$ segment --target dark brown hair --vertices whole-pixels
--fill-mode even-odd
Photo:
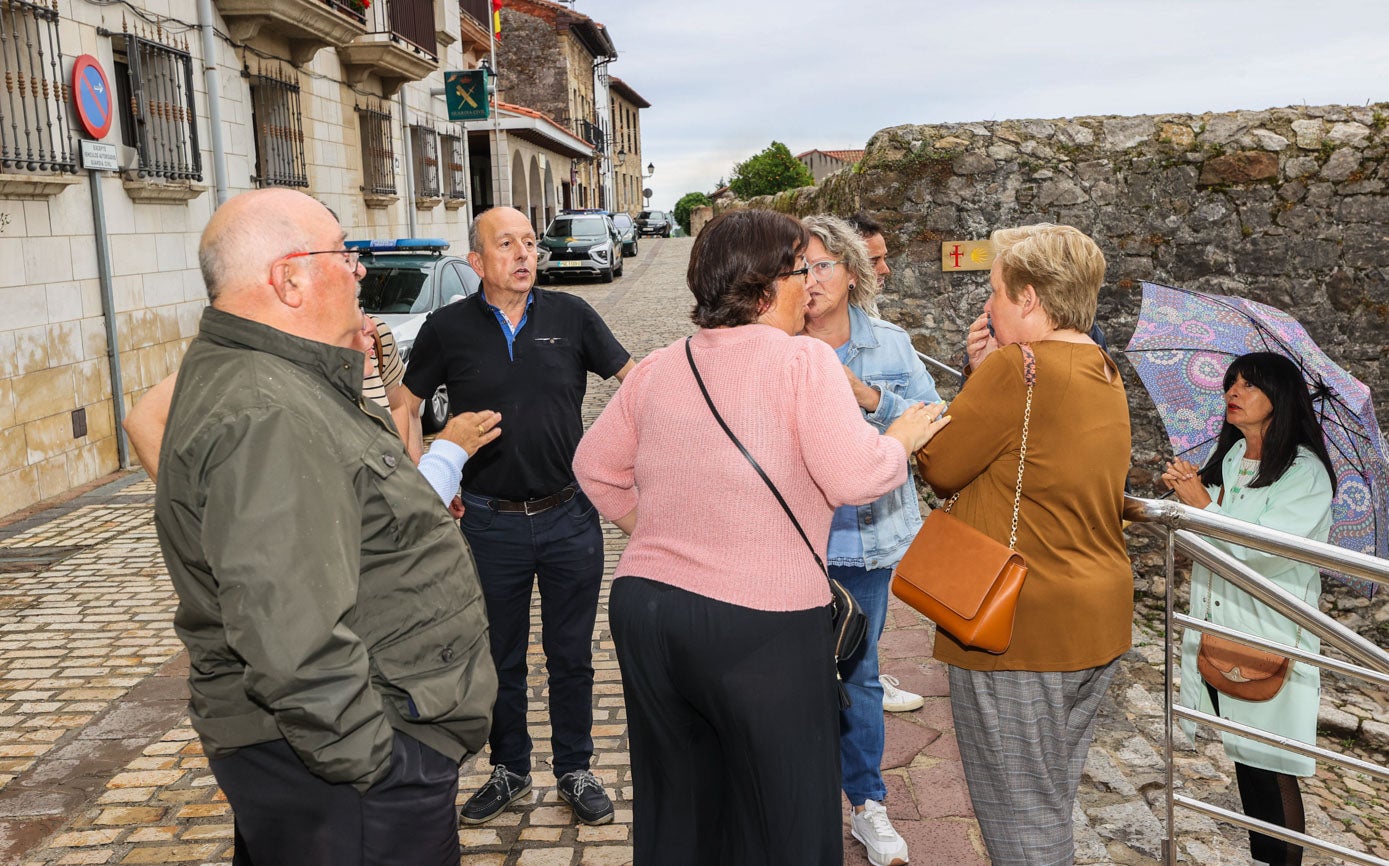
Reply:
[[[764,303],[775,295],[774,284],[780,276],[794,269],[809,240],[808,232],[795,218],[773,211],[743,208],[721,214],[702,228],[694,243],[687,272],[687,284],[695,298],[691,319],[699,327],[708,328],[737,326],[755,322]]]

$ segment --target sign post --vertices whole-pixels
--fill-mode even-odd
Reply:
[[[82,165],[88,171],[97,258],[98,276],[103,308],[119,467],[124,470],[130,468],[129,447],[123,424],[125,415],[124,395],[110,258],[110,248],[104,209],[102,173],[120,170],[116,145],[85,139],[80,141]],[[77,116],[85,131],[95,139],[101,139],[109,132],[114,116],[113,92],[108,78],[96,57],[81,54],[74,62],[72,92]]]

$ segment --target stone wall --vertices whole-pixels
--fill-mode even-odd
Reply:
[[[793,213],[870,211],[885,223],[893,273],[882,307],[885,316],[909,328],[921,351],[958,362],[966,329],[988,296],[987,272],[941,273],[941,241],[986,238],[993,228],[1044,221],[1072,224],[1096,238],[1109,263],[1098,316],[1113,348],[1122,351],[1133,330],[1141,302],[1141,279],[1252,298],[1293,313],[1331,356],[1372,387],[1382,423],[1389,423],[1389,177],[1389,103],[1362,107],[1303,107],[1215,114],[1025,120],[897,127],[876,133],[861,164],[827,178],[823,184],[752,203]],[[1129,390],[1134,422],[1134,479],[1140,492],[1151,492],[1154,473],[1168,453],[1165,435],[1144,389],[1118,352]]]

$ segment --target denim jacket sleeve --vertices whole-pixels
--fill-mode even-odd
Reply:
[[[940,400],[933,378],[915,352],[908,336],[898,329],[878,328],[878,337],[881,343],[881,351],[895,372],[906,373],[905,377],[890,385],[879,385],[880,401],[876,411],[864,413],[867,421],[880,431],[884,430],[912,405],[919,402],[934,403]]]

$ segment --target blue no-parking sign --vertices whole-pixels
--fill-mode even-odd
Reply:
[[[84,54],[75,59],[73,71],[73,97],[78,118],[89,135],[96,139],[104,137],[111,128],[114,111],[114,100],[110,82],[96,57]]]

